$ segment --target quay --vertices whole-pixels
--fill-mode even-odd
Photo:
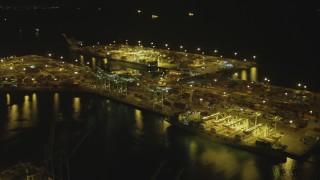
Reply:
[[[142,72],[130,69],[126,69],[109,72],[98,66],[94,67],[85,66],[86,62],[76,61],[69,63],[35,55],[30,56],[12,57],[0,60],[0,91],[8,93],[15,91],[71,91],[97,94],[107,98],[157,113],[169,118],[169,122],[176,121],[189,127],[200,129],[201,132],[211,132],[223,134],[225,138],[232,139],[236,138],[253,146],[260,140],[271,142],[279,142],[286,147],[285,155],[289,157],[298,158],[308,155],[319,142],[320,130],[319,116],[320,108],[320,95],[309,91],[278,87],[262,82],[250,82],[223,76],[219,73],[219,69],[211,73],[197,73],[197,68],[184,72],[186,66],[182,68],[166,69]],[[225,63],[233,66],[232,61]]]

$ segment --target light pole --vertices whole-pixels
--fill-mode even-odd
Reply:
[[[237,52],[234,53],[235,58],[236,60]]]
[[[256,58],[255,54],[253,57],[255,63]]]
[[[218,51],[216,50],[214,50],[214,51],[215,57]]]

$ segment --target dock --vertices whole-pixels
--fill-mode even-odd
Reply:
[[[212,117],[219,112],[222,116],[213,123],[221,123],[219,131],[226,132],[225,136],[232,138],[240,130],[248,133],[260,129],[260,124],[271,132],[276,132],[281,135],[281,143],[287,146],[286,152],[289,157],[299,158],[309,153],[313,147],[319,144],[319,134],[318,129],[320,128],[319,117],[320,108],[319,103],[320,95],[309,91],[278,87],[260,82],[247,82],[219,75],[219,70],[212,73],[198,73],[194,71],[187,73],[180,69],[166,69],[151,71],[134,71],[130,69],[109,72],[99,66],[93,67],[85,66],[86,62],[81,61],[70,63],[36,55],[11,57],[2,60],[0,67],[1,72],[0,91],[8,93],[15,91],[45,91],[62,92],[66,91],[90,93],[121,102],[142,109],[157,113],[165,117],[174,118],[178,115],[187,112],[198,112],[199,116],[195,118]],[[252,141],[264,136],[262,131],[257,131]],[[249,138],[244,141],[249,141]]]

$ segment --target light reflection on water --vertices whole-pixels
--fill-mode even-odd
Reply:
[[[96,173],[102,171],[102,166],[106,174],[103,179],[107,178],[116,171],[122,169],[127,169],[128,173],[133,173],[132,178],[145,179],[150,179],[159,166],[163,161],[167,162],[163,166],[157,177],[160,179],[173,179],[179,175],[180,179],[288,179],[305,176],[310,179],[316,177],[318,160],[312,160],[312,163],[308,162],[300,162],[289,158],[283,163],[272,161],[268,158],[259,156],[255,154],[211,142],[179,130],[172,126],[157,115],[111,101],[93,97],[69,95],[69,97],[65,95],[60,99],[61,93],[53,93],[46,99],[41,95],[34,93],[30,101],[30,95],[25,95],[21,96],[21,100],[14,100],[15,96],[11,95],[11,101],[12,105],[5,108],[0,108],[0,114],[7,114],[6,121],[0,128],[5,130],[6,134],[16,135],[10,130],[20,128],[26,128],[39,125],[36,122],[31,120],[33,116],[40,122],[47,121],[46,116],[58,117],[56,115],[62,107],[70,107],[70,111],[63,111],[64,121],[76,121],[79,123],[89,123],[93,124],[97,127],[84,142],[79,149],[79,153],[71,162],[71,166],[79,168],[90,169],[89,172]],[[39,106],[45,102],[50,114],[40,115]],[[62,139],[74,136],[72,131],[65,133],[59,133],[55,135]],[[95,165],[85,159],[89,152],[91,160],[99,159],[101,165]],[[72,177],[83,176],[82,172],[72,173]],[[0,98],[5,102],[0,104],[6,105],[7,100],[4,98]],[[65,143],[67,144],[78,142],[77,138],[72,140],[76,142]],[[81,129],[77,129],[74,133],[78,134]],[[73,118],[78,116],[78,121]],[[142,167],[145,171],[139,171]],[[22,118],[26,120],[17,121]],[[34,144],[31,146],[35,147],[38,145]],[[7,97],[5,93],[2,97]]]
[[[53,108],[55,114],[57,114],[59,111],[59,93],[54,93],[54,97]]]
[[[24,101],[22,107],[22,118],[28,120],[30,120],[31,116],[31,115],[30,111],[31,113],[29,97],[30,96],[26,95],[24,97]]]
[[[81,106],[80,98],[78,97],[74,97],[73,100],[73,107],[74,111],[73,115],[74,119],[78,119],[80,114]]]
[[[37,95],[38,94],[34,93],[32,95],[32,111],[31,109],[32,115],[32,119],[35,120],[37,119],[38,108],[37,103]]]
[[[10,105],[10,94],[6,94],[6,104],[9,105]]]

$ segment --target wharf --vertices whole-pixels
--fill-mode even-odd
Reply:
[[[270,96],[267,103],[261,101],[262,106],[253,106],[256,108],[249,108],[243,103],[239,103],[242,96],[250,96],[251,99],[258,98],[253,94],[242,93],[238,95],[237,91],[247,84],[239,85],[233,88],[225,88],[221,79],[213,85],[207,84],[188,84],[188,82],[176,82],[182,77],[178,76],[169,77],[163,76],[159,77],[153,77],[148,74],[141,75],[139,79],[132,82],[130,78],[126,78],[118,74],[114,73],[94,72],[88,67],[71,64],[39,56],[26,56],[22,57],[13,57],[5,60],[0,64],[1,74],[0,90],[9,93],[13,91],[65,91],[89,93],[95,94],[133,106],[160,114],[166,117],[174,117],[178,114],[190,111],[197,111],[202,113],[211,114],[219,112],[225,116],[230,115],[241,118],[247,118],[249,126],[259,116],[259,123],[264,123],[271,127],[277,125],[277,131],[284,135],[281,140],[287,147],[285,152],[287,156],[297,158],[306,156],[319,141],[318,135],[314,130],[320,127],[318,120],[319,107],[317,103],[318,94],[312,94],[309,92],[305,94],[303,107],[308,103],[307,108],[313,107],[312,116],[315,119],[304,120],[304,122],[308,122],[307,126],[302,128],[297,126],[291,126],[299,122],[291,120],[286,117],[280,118],[269,111],[268,106],[275,106],[271,99],[280,99],[274,95]],[[283,101],[287,100],[296,91],[290,90],[285,90],[288,95]],[[168,86],[159,86],[158,83],[162,80],[166,80]],[[260,88],[260,84],[251,84],[253,93],[255,88]],[[296,104],[299,105],[301,100],[295,98]],[[204,77],[200,79],[208,78],[212,81],[212,76]],[[317,135],[311,137],[310,132]],[[288,113],[294,110],[287,109]],[[273,86],[272,89],[280,89]],[[305,114],[305,108],[301,110]],[[205,115],[201,113],[201,118]],[[295,111],[300,109],[297,107]]]

